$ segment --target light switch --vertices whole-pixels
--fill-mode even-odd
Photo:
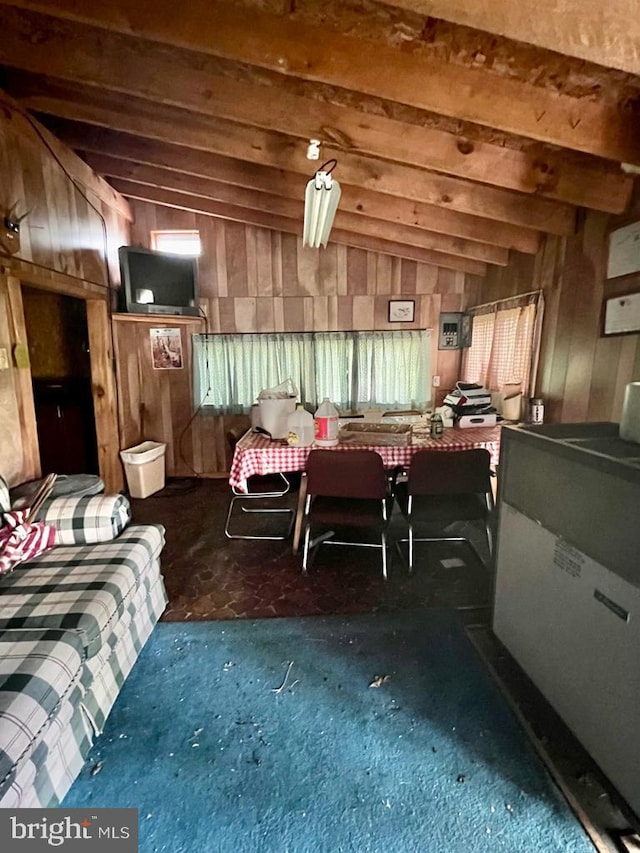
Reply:
[[[0,350],[0,370],[4,370],[9,369],[9,363],[8,352],[7,348],[2,347]]]
[[[432,378],[432,386],[435,388],[440,387],[440,376],[435,374]]]

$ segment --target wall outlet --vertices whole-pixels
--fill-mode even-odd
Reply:
[[[432,378],[432,385],[435,389],[436,388],[440,387],[440,376],[435,374]]]
[[[0,370],[4,370],[9,369],[10,366],[9,361],[8,352],[7,348],[2,347],[0,350]]]

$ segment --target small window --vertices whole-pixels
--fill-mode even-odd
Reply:
[[[169,253],[192,256],[199,256],[201,253],[201,244],[199,231],[195,230],[175,230],[171,231],[151,231],[151,248],[155,250]]]

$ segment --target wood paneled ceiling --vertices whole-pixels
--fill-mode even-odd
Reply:
[[[619,214],[628,206],[633,182],[620,163],[640,166],[640,88],[633,52],[618,50],[608,37],[606,19],[599,27],[583,25],[588,61],[576,50],[575,13],[537,20],[547,3],[421,0],[385,3],[357,0],[192,0],[180,7],[174,0],[63,0],[0,2],[0,86],[16,104],[49,128],[126,197],[301,234],[304,186],[319,164],[305,159],[309,139],[321,139],[321,160],[338,159],[334,174],[344,188],[331,240],[483,275],[488,264],[506,265],[510,250],[535,253],[542,234],[572,234],[579,207]],[[524,22],[529,21],[533,44],[525,43]]]

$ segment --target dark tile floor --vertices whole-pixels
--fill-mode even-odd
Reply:
[[[400,554],[393,549],[388,582],[382,576],[379,550],[322,545],[306,577],[301,571],[301,555],[292,555],[290,538],[284,541],[229,540],[224,534],[224,521],[230,494],[226,480],[195,480],[171,482],[163,492],[143,500],[132,501],[134,521],[153,521],[165,524],[167,543],[161,559],[170,602],[163,619],[172,621],[312,615],[442,606],[476,609],[487,614],[490,597],[490,574],[465,543],[438,543],[418,545],[415,573],[410,577]],[[287,527],[286,516],[260,517],[244,515],[236,503],[234,531],[276,534]],[[397,508],[393,515],[390,534],[399,538],[406,534]],[[483,530],[470,529],[471,536],[482,546]],[[297,497],[294,493],[287,499],[292,507]]]
[[[162,569],[169,595],[169,605],[162,619],[172,621],[273,617],[443,607],[454,607],[463,613],[470,637],[530,736],[533,743],[589,832],[595,848],[602,853],[640,851],[640,842],[631,827],[634,821],[595,765],[490,630],[491,574],[465,545],[442,543],[419,546],[414,575],[410,577],[400,555],[394,554],[387,583],[382,579],[379,553],[371,549],[322,546],[307,577],[301,574],[301,556],[291,554],[291,540],[279,541],[228,540],[224,534],[224,522],[230,496],[227,480],[170,480],[165,491],[144,500],[132,500],[134,522],[160,522],[166,527],[167,544],[162,556]],[[391,522],[391,534],[403,536],[403,522],[397,510]],[[464,530],[482,548],[483,532],[470,526]],[[272,518],[268,523],[270,531],[279,523]],[[290,496],[290,505],[294,507],[296,495]]]

